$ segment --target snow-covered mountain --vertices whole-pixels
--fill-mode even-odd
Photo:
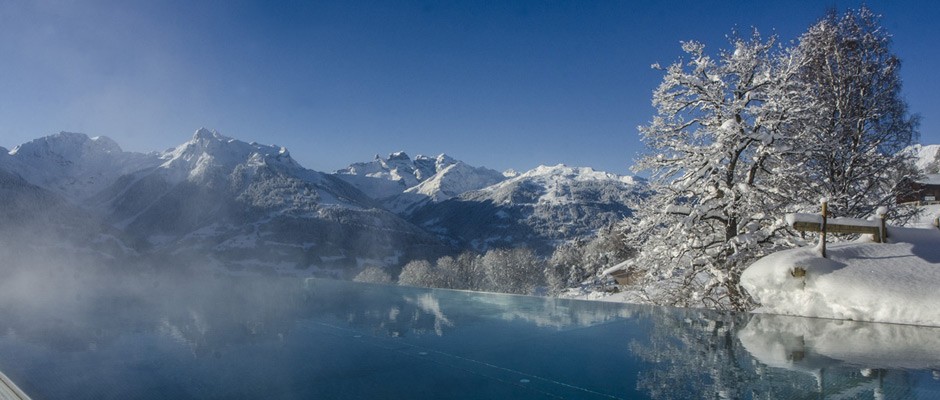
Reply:
[[[0,153],[0,200],[4,200],[4,226],[32,225],[34,234],[57,230],[57,220],[70,235],[48,235],[63,243],[98,249],[111,247],[116,257],[139,254],[191,265],[213,264],[235,269],[344,275],[365,264],[394,265],[420,258],[429,258],[470,249],[483,250],[493,247],[529,246],[546,253],[560,241],[584,237],[631,213],[630,204],[647,190],[644,181],[579,167],[540,167],[525,173],[504,174],[483,167],[474,167],[447,156],[411,158],[402,152],[327,174],[303,168],[284,147],[240,141],[206,129],[198,129],[189,141],[165,152],[144,154],[124,151],[111,139],[64,132],[38,139]]]
[[[55,230],[55,220],[69,221],[68,216],[82,216],[82,226],[96,223],[108,229],[74,229],[78,232],[117,232],[143,254],[167,256],[186,264],[214,263],[237,269],[314,271],[337,276],[362,263],[395,264],[399,257],[417,257],[425,252],[440,253],[443,245],[436,238],[381,207],[376,201],[336,176],[302,168],[283,147],[239,141],[202,128],[186,142],[166,152],[146,154],[125,152],[110,139],[71,133],[62,133],[37,139],[0,154],[0,193],[7,199],[47,198],[55,200],[18,201],[16,208],[4,203],[5,211],[24,218],[7,217],[4,227],[24,225]],[[22,208],[32,203],[42,207]],[[76,225],[63,222],[62,227]]]
[[[483,250],[488,248],[526,245],[546,253],[559,241],[588,236],[632,213],[630,206],[647,193],[648,187],[645,181],[637,177],[621,176],[591,169],[558,165],[539,167],[483,189],[467,192],[450,200],[428,204],[415,211],[410,219],[416,224],[458,245]]]
[[[406,187],[411,187],[428,178],[445,167],[457,161],[446,155],[442,154],[435,158],[419,155],[413,160],[404,152],[391,153],[386,159],[376,155],[373,161],[352,164],[346,168],[337,171],[336,174],[363,176],[399,182]]]
[[[191,255],[209,254],[227,266],[251,268],[260,266],[296,269],[347,267],[371,260],[381,264],[397,258],[416,246],[435,246],[435,239],[393,214],[378,207],[372,199],[345,182],[330,175],[306,169],[295,162],[285,148],[240,141],[200,128],[189,141],[160,155],[161,164],[123,177],[93,198],[111,223],[133,234],[144,237],[159,251]]]
[[[413,160],[404,152],[395,152],[384,158],[377,155],[373,161],[353,164],[336,172],[336,176],[348,182],[382,203],[386,209],[406,216],[424,204],[443,201],[469,191],[483,188],[505,180],[505,176],[497,171],[482,167],[474,167],[443,154],[433,158],[419,155]]]
[[[145,154],[123,151],[118,144],[109,138],[102,136],[92,138],[80,133],[61,132],[57,134],[40,138],[15,147],[7,153],[7,157],[0,158],[0,166],[22,177],[29,182],[38,186],[60,194],[74,201],[83,201],[115,182],[122,175],[160,164],[156,153]]]
[[[910,148],[915,157],[915,163],[918,169],[925,173],[932,174],[940,173],[940,145],[935,144],[931,145],[924,145],[918,144],[910,147]]]

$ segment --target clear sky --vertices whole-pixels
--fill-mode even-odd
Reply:
[[[112,137],[128,151],[160,151],[188,140],[197,127],[206,127],[238,139],[285,146],[307,168],[328,171],[395,151],[431,155],[444,152],[473,165],[524,170],[543,164],[567,163],[625,174],[641,147],[636,127],[652,119],[651,94],[662,74],[649,68],[652,63],[668,64],[680,57],[679,41],[695,39],[714,49],[727,46],[725,34],[754,27],[789,42],[831,8],[858,7],[859,1],[530,1],[234,1],[65,0],[0,0],[0,146],[8,147],[62,130]],[[936,71],[940,63],[940,4],[933,1],[866,1],[894,36],[893,49],[903,61],[904,93],[912,111],[923,116],[922,142],[940,144],[940,82]]]

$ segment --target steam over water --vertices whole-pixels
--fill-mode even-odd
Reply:
[[[940,383],[934,377],[940,366],[940,330],[934,328],[725,313],[505,295],[408,288],[314,279],[173,274],[107,267],[78,269],[39,267],[7,272],[0,286],[0,370],[36,399],[344,398],[740,398],[849,393],[859,398],[929,398],[940,395]]]

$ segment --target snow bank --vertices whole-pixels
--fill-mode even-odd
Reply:
[[[934,204],[930,205],[920,206],[921,211],[920,215],[916,219],[910,223],[910,226],[914,227],[931,228],[935,229],[933,223],[936,218],[940,217],[940,204]]]
[[[760,259],[743,272],[741,279],[742,285],[762,306],[755,312],[815,317],[921,325],[940,326],[940,253],[940,229],[891,228],[887,244],[854,242],[828,245],[828,259],[821,258],[813,248],[801,248],[778,252]]]

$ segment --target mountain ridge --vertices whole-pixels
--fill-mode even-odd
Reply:
[[[502,173],[483,167],[472,167],[443,153],[435,157],[419,155],[413,160],[403,150],[391,154],[386,158],[376,155],[373,161],[354,163],[347,167],[336,171],[333,175],[345,180],[381,202],[386,209],[407,216],[425,204],[438,202],[452,198],[464,192],[479,189],[499,182],[507,178]]]
[[[415,212],[409,220],[419,226],[436,233],[444,240],[481,251],[496,247],[513,247],[522,244],[546,255],[559,243],[581,237],[589,237],[612,224],[633,214],[631,207],[649,192],[645,180],[598,171],[588,167],[570,167],[559,164],[554,166],[540,166],[491,186],[469,192],[442,202],[425,206]],[[462,216],[470,216],[464,225],[454,221]]]
[[[307,169],[295,161],[285,147],[241,141],[201,127],[186,142],[162,152],[143,153],[125,152],[112,139],[65,132],[33,140],[0,154],[0,168],[76,205],[106,225],[120,231],[137,251],[199,265],[205,264],[228,269],[313,274],[342,277],[366,265],[397,266],[412,259],[431,258],[464,250],[529,245],[546,250],[559,242],[595,232],[600,226],[631,212],[624,201],[643,189],[641,180],[582,167],[542,166],[523,173],[505,174],[483,167],[474,167],[445,154],[429,157],[398,152],[366,162],[355,163],[331,174]],[[426,217],[449,210],[435,220]]]

